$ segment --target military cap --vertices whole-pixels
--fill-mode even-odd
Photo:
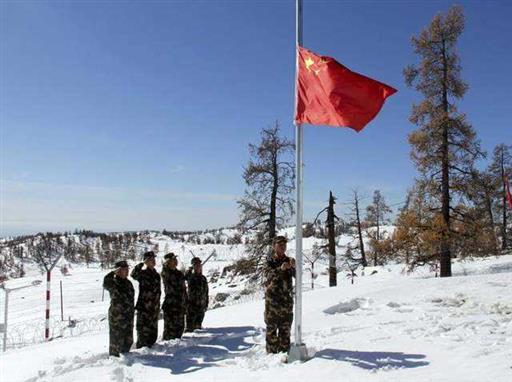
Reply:
[[[280,236],[275,236],[273,239],[273,245],[280,243],[287,243],[288,240],[287,239],[285,236],[279,235]]]
[[[129,266],[127,262],[128,261],[123,260],[121,261],[119,261],[115,263],[115,268],[127,268]]]
[[[193,257],[191,261],[192,266],[193,265],[197,264],[201,264],[202,262],[200,258],[198,257]]]
[[[167,253],[164,257],[165,261],[166,260],[176,259],[176,255],[174,253],[170,252],[171,253]]]
[[[143,259],[146,260],[151,258],[155,258],[156,256],[154,252],[153,251],[149,251],[143,254]]]

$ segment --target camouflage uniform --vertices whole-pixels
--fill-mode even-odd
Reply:
[[[265,268],[266,285],[265,296],[265,308],[264,317],[266,325],[266,349],[268,353],[288,352],[290,344],[290,334],[293,317],[293,286],[292,279],[295,275],[295,269],[281,270],[281,264],[291,261],[289,257],[278,258],[274,256],[267,261]]]
[[[132,284],[128,279],[115,276],[115,270],[104,276],[103,286],[110,294],[110,305],[108,313],[109,327],[109,354],[118,357],[120,353],[128,352],[133,342],[134,301],[134,289]]]
[[[206,277],[204,275],[193,272],[190,269],[187,273],[186,277],[188,284],[188,295],[187,318],[186,317],[187,325],[186,331],[191,332],[196,329],[201,329],[205,313],[207,309],[209,300],[208,293],[208,285]]]
[[[139,282],[139,293],[137,303],[135,307],[137,311],[137,320],[136,324],[137,334],[137,340],[136,347],[140,348],[145,346],[150,347],[156,342],[158,334],[158,322],[160,307],[161,286],[160,281],[160,276],[156,270],[147,268],[142,270],[144,263],[140,263],[134,267],[131,277]]]
[[[163,339],[166,340],[178,338],[181,338],[184,330],[186,309],[187,305],[187,294],[185,282],[185,277],[182,272],[176,269],[172,269],[168,266],[164,264],[161,275],[165,291],[165,298],[162,307],[164,315],[164,328]]]

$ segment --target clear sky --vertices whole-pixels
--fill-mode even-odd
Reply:
[[[237,222],[236,199],[243,194],[242,170],[248,159],[247,144],[258,141],[260,129],[279,120],[286,135],[293,139],[295,4],[294,0],[270,1],[0,1],[0,43],[1,211],[1,236],[29,232],[83,228],[98,230],[195,229],[231,225]],[[352,187],[368,197],[378,187],[390,203],[401,202],[416,173],[409,159],[408,133],[414,128],[408,121],[411,104],[420,97],[403,83],[402,68],[416,61],[409,39],[427,25],[435,13],[449,9],[451,1],[304,1],[304,46],[320,54],[331,56],[350,68],[395,87],[400,91],[388,100],[379,116],[360,134],[348,129],[306,126],[305,137],[305,218],[311,218],[324,206],[330,189],[339,197],[341,216],[346,212],[340,205],[349,199]],[[471,87],[460,107],[473,124],[484,147],[490,151],[497,143],[512,143],[511,123],[512,1],[462,1],[466,15],[466,28],[459,45],[464,77]]]

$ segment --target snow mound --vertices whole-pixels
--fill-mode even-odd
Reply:
[[[326,309],[323,312],[330,315],[338,314],[347,313],[354,311],[363,307],[364,308],[369,306],[370,302],[368,299],[359,298],[355,298],[350,300],[346,302],[341,302]]]

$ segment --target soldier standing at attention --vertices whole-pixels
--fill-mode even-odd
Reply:
[[[202,263],[200,258],[194,257],[191,262],[193,266],[188,271],[186,276],[188,284],[188,302],[186,323],[187,321],[186,330],[187,332],[191,332],[197,329],[201,329],[205,313],[207,309],[209,300],[208,293],[208,285],[206,277],[202,273]]]
[[[115,264],[116,269],[107,274],[104,278],[103,287],[110,293],[110,305],[108,313],[109,329],[109,355],[119,357],[120,353],[125,353],[129,351],[133,342],[134,301],[134,289],[132,284],[128,279],[129,267],[126,261],[120,261]]]
[[[266,325],[266,347],[267,353],[271,353],[288,352],[290,345],[290,334],[293,317],[293,286],[292,279],[295,275],[295,259],[286,256],[287,240],[285,236],[276,236],[273,240],[273,254],[268,260],[265,269],[265,310],[264,317]]]
[[[164,325],[163,340],[177,339],[181,338],[184,330],[185,322],[185,316],[187,304],[187,293],[185,281],[185,277],[182,272],[177,269],[178,261],[174,253],[169,253],[164,256],[165,262],[161,274],[165,292],[165,298],[162,307],[164,318]]]
[[[160,281],[160,276],[155,269],[156,262],[154,251],[150,251],[143,254],[144,262],[138,264],[134,268],[131,274],[132,278],[138,281],[139,285],[139,293],[137,303],[135,307],[137,311],[137,320],[136,324],[137,334],[137,339],[136,348],[140,348],[145,346],[150,347],[156,342],[158,334],[158,322],[160,307],[161,286]]]

